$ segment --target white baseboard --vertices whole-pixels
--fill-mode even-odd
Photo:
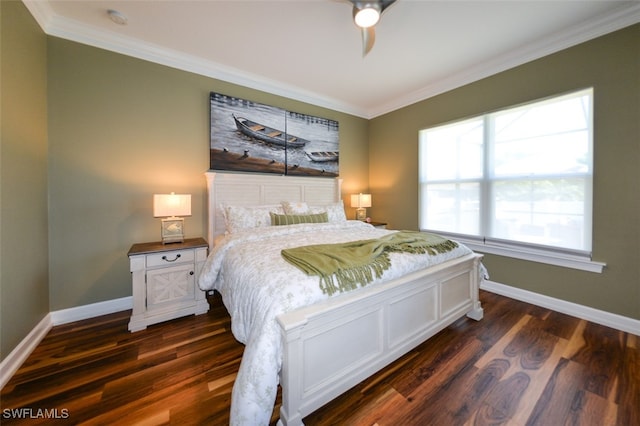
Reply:
[[[132,296],[122,298],[50,312],[40,322],[14,349],[0,364],[0,389],[2,389],[9,380],[15,373],[46,335],[53,326],[59,325],[122,311],[132,308]]]
[[[32,330],[0,363],[0,389],[4,388],[6,384],[46,335],[52,327],[51,314],[47,314]]]
[[[132,308],[132,296],[52,312],[46,315],[40,322],[0,364],[0,390],[4,386],[46,335],[53,326],[95,317],[125,310]],[[563,313],[640,336],[640,321],[626,317],[558,299],[487,280],[481,284],[481,289]]]
[[[51,312],[52,322],[54,326],[91,318],[112,313],[118,312],[132,308],[132,296],[122,298],[75,307]]]
[[[481,289],[535,305],[573,316],[599,324],[620,330],[629,333],[640,336],[640,320],[637,320],[608,312],[543,295],[514,287],[486,280],[481,285]]]

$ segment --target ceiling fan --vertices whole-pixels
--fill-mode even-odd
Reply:
[[[397,0],[347,0],[353,4],[353,16],[355,24],[361,29],[363,44],[363,56],[365,56],[373,47],[375,40],[375,26],[378,22],[382,13]]]

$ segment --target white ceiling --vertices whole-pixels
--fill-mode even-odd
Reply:
[[[539,0],[466,1],[456,0],[399,0],[386,10],[376,28],[376,44],[366,57],[362,56],[361,34],[353,23],[350,3],[344,0],[137,0],[22,0],[47,34],[99,47],[264,91],[367,118],[374,117],[640,21],[640,0],[629,1]],[[117,25],[108,18],[107,9],[117,10],[128,18],[128,25]]]

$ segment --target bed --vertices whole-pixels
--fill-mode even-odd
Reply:
[[[478,298],[479,283],[483,275],[481,256],[461,245],[431,255],[421,254],[389,253],[391,267],[355,290],[331,292],[321,288],[319,276],[309,276],[285,260],[281,251],[316,244],[342,244],[351,241],[377,241],[401,235],[397,231],[378,229],[362,222],[346,219],[341,199],[341,180],[336,178],[317,178],[271,175],[207,172],[210,255],[198,280],[201,290],[218,290],[232,318],[232,332],[246,346],[232,394],[231,424],[269,424],[278,384],[283,388],[279,425],[301,425],[304,417],[403,355],[464,315],[479,321],[484,314]],[[304,217],[304,222],[283,226],[271,226],[271,220]]]

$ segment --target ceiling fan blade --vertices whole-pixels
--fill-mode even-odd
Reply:
[[[368,6],[372,3],[377,3],[379,8],[380,15],[390,6],[398,0],[348,0],[353,4],[352,13],[355,21],[356,14],[363,8]],[[367,55],[372,48],[375,42],[375,25],[367,28],[361,28],[363,44],[363,57]]]
[[[371,27],[367,28],[362,28],[363,53],[363,57],[367,55],[372,48],[375,42],[375,27]]]
[[[394,3],[395,3],[396,0],[383,0],[379,3],[381,3],[381,13],[385,11],[385,9],[386,9]]]
[[[368,3],[379,3],[380,5],[381,11],[383,11],[388,7],[397,1],[398,0],[348,0],[346,1],[352,4],[357,8],[361,8],[362,7]]]

